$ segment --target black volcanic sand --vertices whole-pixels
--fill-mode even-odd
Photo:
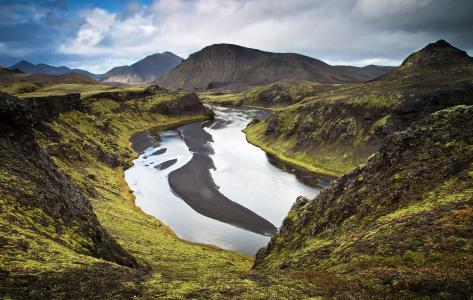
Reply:
[[[132,145],[132,149],[137,153],[141,153],[148,148],[152,146],[157,145],[158,142],[155,137],[150,134],[148,130],[140,132],[139,132],[132,135],[129,139]]]
[[[166,161],[159,164],[154,167],[155,168],[159,170],[164,170],[175,164],[177,161],[177,159],[173,159]]]
[[[202,127],[201,123],[195,123],[181,127],[179,131],[189,149],[194,153],[192,158],[186,165],[170,173],[168,178],[171,189],[182,199],[197,212],[210,218],[256,233],[269,236],[275,234],[277,229],[273,224],[245,207],[231,200],[219,192],[217,187],[211,175],[210,170],[215,168],[213,161],[210,156],[213,152],[210,142],[213,138]]]
[[[159,149],[155,151],[149,155],[147,157],[151,156],[164,154],[167,150],[167,148],[162,148],[160,149]]]

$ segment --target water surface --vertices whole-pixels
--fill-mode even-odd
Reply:
[[[298,195],[313,197],[318,193],[318,189],[310,187],[297,180],[294,175],[281,170],[270,163],[264,151],[248,143],[242,130],[255,116],[261,117],[265,113],[259,110],[212,107],[216,113],[216,121],[203,129],[211,135],[211,141],[205,146],[211,148],[210,155],[215,168],[210,170],[211,176],[221,194],[279,227]],[[179,133],[179,129],[161,133],[159,146],[154,145],[145,149],[135,161],[133,167],[125,171],[125,177],[136,198],[136,204],[147,213],[154,216],[164,222],[181,238],[195,242],[212,244],[228,249],[253,254],[261,247],[266,245],[270,237],[221,222],[198,213],[172,191],[169,185],[168,176],[171,172],[178,170],[190,162],[194,154],[186,145]],[[199,188],[196,184],[196,194]],[[141,135],[148,134],[144,131]],[[158,140],[149,138],[150,141]]]

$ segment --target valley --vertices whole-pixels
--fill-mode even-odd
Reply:
[[[81,298],[206,299],[466,299],[472,295],[473,146],[473,57],[442,40],[430,44],[408,56],[398,68],[333,66],[302,55],[273,53],[227,44],[210,45],[159,76],[133,85],[95,80],[80,74],[27,74],[17,70],[1,69],[0,79],[0,296],[7,299]]]

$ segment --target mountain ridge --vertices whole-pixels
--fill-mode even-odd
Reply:
[[[71,69],[65,66],[61,66],[57,67],[42,63],[36,64],[31,63],[25,60],[22,60],[17,63],[9,67],[9,69],[17,69],[25,73],[33,75],[41,74],[48,75],[57,76],[64,75],[68,73],[77,73],[91,78],[95,80],[100,80],[102,75],[92,73],[88,71],[80,69]]]
[[[201,50],[192,54],[178,66],[155,82],[169,89],[200,90],[219,88],[241,90],[253,86],[266,84],[285,79],[317,82],[322,83],[340,83],[364,81],[360,77],[373,78],[365,68],[365,76],[354,76],[358,67],[352,67],[349,73],[345,67],[331,66],[320,60],[296,53],[276,53],[230,44],[213,44],[205,47]]]
[[[182,58],[169,51],[167,51],[160,53],[156,53],[148,56],[131,65],[114,67],[103,75],[103,81],[108,82],[131,83],[140,83],[151,82],[164,74],[182,62]]]

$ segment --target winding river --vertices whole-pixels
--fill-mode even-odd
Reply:
[[[132,137],[132,143],[141,145],[136,149],[142,154],[134,161],[134,165],[125,172],[125,177],[136,198],[136,203],[142,210],[164,222],[182,239],[200,243],[213,244],[223,248],[253,254],[261,247],[266,245],[272,235],[281,224],[297,196],[301,195],[312,198],[319,192],[318,188],[311,187],[301,182],[291,173],[282,170],[273,165],[264,151],[248,143],[242,131],[253,118],[263,118],[267,116],[267,112],[255,109],[212,107],[216,114],[215,122],[199,122],[183,126],[175,130],[163,131],[157,136],[152,134],[153,130],[144,131]]]

